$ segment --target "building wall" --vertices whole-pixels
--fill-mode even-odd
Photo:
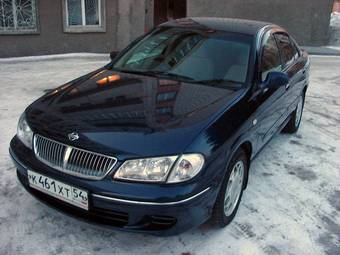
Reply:
[[[333,8],[333,12],[340,12],[340,0],[334,0]]]
[[[269,0],[208,0],[187,0],[187,16],[208,16],[221,17],[240,18],[267,21],[275,23],[284,27],[290,32],[300,45],[324,45],[328,44],[330,15],[332,8],[333,0]]]
[[[38,19],[40,32],[38,34],[24,35],[0,35],[0,57],[11,57],[52,54],[76,52],[87,52],[106,53],[121,49],[127,45],[131,40],[144,32],[145,15],[144,14],[144,0],[105,0],[106,24],[106,32],[84,33],[64,33],[63,29],[62,0],[38,0]]]
[[[118,0],[118,21],[117,28],[116,45],[116,49],[120,50],[124,48],[134,39],[144,33],[146,20],[145,17],[145,10],[146,6],[145,4],[145,0]]]
[[[106,53],[123,49],[127,44],[153,26],[154,0],[105,0],[106,24],[106,32],[86,33],[64,33],[63,28],[63,17],[62,0],[38,0],[38,11],[39,33],[28,35],[0,35],[0,57],[11,57],[53,54],[75,52],[87,52]],[[187,0],[187,16],[209,16],[241,18],[270,21],[285,27],[297,40],[302,45],[324,45],[328,43],[328,35],[330,14],[332,9],[333,0],[261,0]]]

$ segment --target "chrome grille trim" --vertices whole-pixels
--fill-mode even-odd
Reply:
[[[85,150],[61,143],[37,134],[35,134],[33,140],[34,152],[38,160],[51,167],[57,170],[74,176],[95,180],[101,180],[111,171],[117,162],[117,158],[110,156]]]

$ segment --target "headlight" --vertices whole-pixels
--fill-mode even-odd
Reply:
[[[33,133],[26,120],[25,115],[26,114],[22,114],[20,117],[17,129],[17,137],[22,141],[24,145],[31,149],[32,149],[32,145]]]
[[[123,164],[114,175],[114,178],[121,179],[139,181],[160,182],[165,181],[168,173],[175,161],[178,156],[172,156],[168,157],[162,157],[143,159],[139,159],[129,160],[123,163]]]
[[[186,154],[178,158],[178,156],[159,157],[155,158],[137,159],[129,160],[125,161],[121,167],[117,171],[114,176],[115,179],[130,180],[134,181],[149,182],[166,182],[173,183],[185,181],[195,176],[201,169],[204,163],[204,159],[202,155],[198,154]]]

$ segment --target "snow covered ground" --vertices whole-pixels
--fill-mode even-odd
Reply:
[[[14,60],[0,63],[0,199],[0,255],[9,254],[147,254],[227,254],[248,255],[265,254],[275,255],[298,254],[321,254],[340,255],[340,57],[312,57],[311,79],[310,88],[307,94],[306,103],[301,129],[294,135],[277,135],[256,158],[251,165],[250,181],[237,215],[233,223],[224,229],[218,229],[211,225],[207,224],[177,236],[166,238],[108,230],[67,217],[35,200],[17,182],[14,167],[8,155],[8,147],[11,137],[15,134],[17,121],[21,113],[28,104],[43,94],[47,90],[105,64],[105,58],[78,58],[74,55],[73,58],[47,59],[38,61],[30,59],[23,62]]]

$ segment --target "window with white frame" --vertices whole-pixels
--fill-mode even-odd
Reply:
[[[37,13],[36,0],[0,0],[0,34],[7,33],[37,33]]]
[[[97,32],[105,31],[104,20],[104,0],[64,0],[64,28],[65,32],[94,32],[99,31]]]

